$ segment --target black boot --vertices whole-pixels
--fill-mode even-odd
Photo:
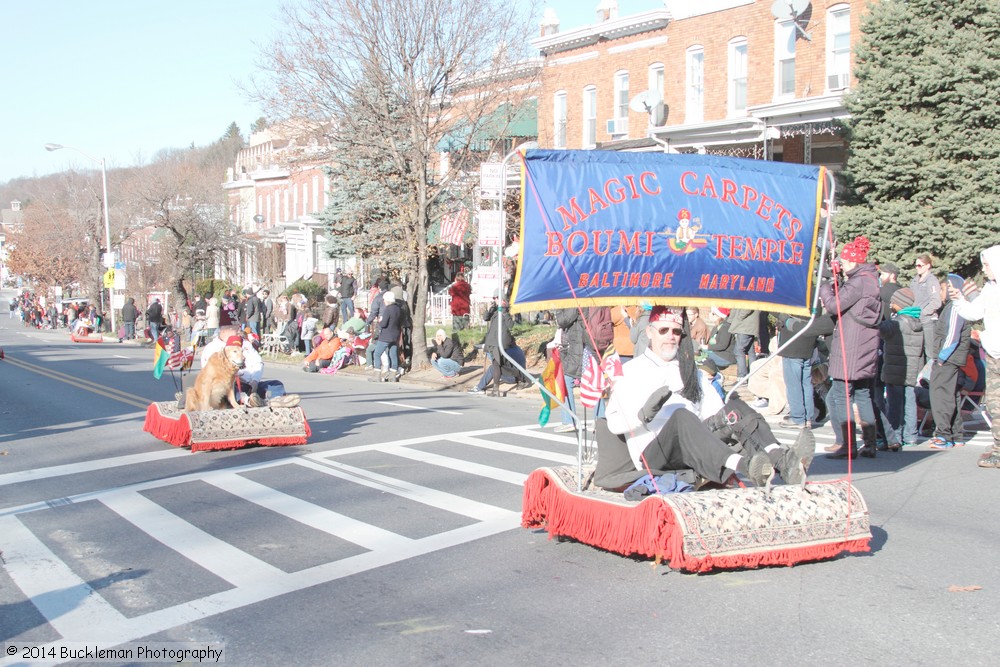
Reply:
[[[827,458],[836,459],[854,459],[858,454],[854,438],[854,433],[849,433],[849,425],[845,423],[841,428],[841,435],[843,444],[833,452],[827,454]],[[845,443],[850,443],[849,445]]]
[[[875,425],[866,425],[862,424],[862,430],[863,445],[858,451],[858,455],[867,458],[875,458],[877,450],[877,429]]]

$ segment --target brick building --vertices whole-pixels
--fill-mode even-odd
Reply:
[[[847,116],[842,99],[851,84],[852,49],[858,38],[864,0],[831,0],[795,1],[796,13],[771,0],[665,0],[664,7],[618,18],[616,0],[601,0],[596,23],[562,32],[551,11],[542,21],[541,35],[531,42],[543,55],[539,110],[539,144],[545,148],[593,148],[707,153],[824,165],[837,173],[845,161],[845,143],[834,122]],[[771,12],[784,9],[779,19]]]
[[[246,147],[239,152],[223,186],[227,193],[230,219],[248,241],[246,247],[233,252],[228,261],[231,273],[219,266],[216,273],[240,284],[260,284],[279,291],[300,278],[314,279],[325,284],[327,274],[341,264],[327,257],[323,249],[326,243],[323,226],[315,216],[327,206],[329,183],[321,168],[333,158],[323,127],[302,127],[284,124],[253,134]]]

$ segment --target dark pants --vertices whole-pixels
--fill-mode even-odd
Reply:
[[[678,409],[672,415],[653,441],[643,450],[646,465],[652,469],[666,470],[691,468],[701,477],[722,484],[734,470],[726,472],[726,461],[735,452],[715,435],[691,410]]]
[[[749,371],[749,364],[756,360],[757,357],[754,346],[754,336],[749,334],[736,334],[736,347],[735,352],[738,377],[743,377],[747,375]]]
[[[312,361],[306,366],[302,368],[307,372],[316,373],[321,369],[326,368],[330,366],[333,360],[327,359],[317,359],[319,360]]]
[[[958,383],[959,367],[948,363],[941,364],[935,363],[930,377],[930,402],[935,425],[935,436],[951,442],[964,442],[964,422],[961,411],[958,407]]]

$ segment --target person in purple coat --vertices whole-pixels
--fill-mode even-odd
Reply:
[[[870,458],[876,457],[877,428],[871,394],[871,386],[876,375],[879,343],[879,324],[882,318],[882,308],[878,272],[875,266],[866,262],[870,243],[863,235],[845,245],[840,254],[839,267],[834,263],[834,279],[821,285],[820,296],[823,306],[837,321],[831,337],[829,365],[829,374],[832,379],[829,403],[831,414],[831,426],[839,431],[841,446],[829,454],[830,458],[842,459],[858,455]],[[855,443],[855,430],[852,426],[849,405],[857,405],[863,446],[858,450]]]

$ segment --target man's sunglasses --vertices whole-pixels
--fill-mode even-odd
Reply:
[[[678,337],[683,335],[683,329],[674,327],[657,327],[655,329],[659,335],[664,336],[668,333],[672,333]]]

